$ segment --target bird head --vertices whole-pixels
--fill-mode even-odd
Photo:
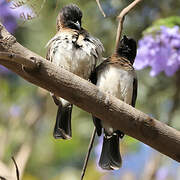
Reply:
[[[57,30],[59,30],[61,28],[69,28],[79,30],[81,30],[81,26],[82,12],[78,6],[74,4],[69,4],[71,5],[68,5],[62,8],[58,15],[57,20]]]
[[[135,40],[124,35],[120,42],[119,42],[117,50],[117,54],[120,56],[127,58],[131,63],[132,64],[133,64],[136,56],[137,50],[137,45]]]

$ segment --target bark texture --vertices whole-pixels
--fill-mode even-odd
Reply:
[[[175,160],[180,162],[180,132],[153,118],[110,95],[100,91],[97,87],[85,80],[51,63],[40,56],[20,45],[13,36],[8,33],[4,27],[0,23],[0,64],[6,67],[28,81],[53,93],[66,99],[81,108],[108,123],[114,128],[123,131],[124,133],[137,139]]]

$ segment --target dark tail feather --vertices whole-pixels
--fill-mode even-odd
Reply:
[[[95,124],[97,135],[100,136],[101,136],[102,131],[101,120],[93,116],[92,115],[94,126]]]
[[[53,134],[54,138],[59,139],[71,139],[72,135],[71,126],[71,120],[72,106],[71,104],[65,107],[64,108],[61,104],[58,106],[58,110],[56,119],[56,123],[54,128],[54,132]]]
[[[117,133],[113,133],[112,137],[105,134],[103,140],[103,145],[101,154],[99,162],[99,166],[103,169],[108,170],[116,170],[120,168],[121,166],[122,161],[119,148],[119,135]]]

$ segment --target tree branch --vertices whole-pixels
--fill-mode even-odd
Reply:
[[[105,19],[106,17],[106,16],[105,12],[104,12],[99,0],[96,0],[96,2],[98,6],[100,11],[104,17]]]
[[[123,24],[125,16],[129,13],[129,11],[133,9],[136,5],[142,1],[143,0],[134,0],[133,2],[121,11],[117,18],[119,19],[119,22],[117,31],[116,40],[115,51],[117,50],[118,46],[118,42],[120,41],[123,28]]]
[[[87,168],[88,162],[92,148],[93,148],[93,144],[95,139],[96,131],[96,127],[94,127],[91,138],[89,144],[87,153],[84,161],[83,168],[81,174],[81,180],[83,180],[85,173]]]
[[[23,66],[28,68],[29,70],[33,70],[37,68],[38,68],[37,62],[36,64],[33,59],[34,58],[30,58],[33,60],[31,61],[26,61],[28,60],[23,57],[13,53],[10,54],[6,52],[0,52],[0,59],[3,60],[1,59],[6,60],[10,60],[11,58],[11,62],[14,62],[19,64]]]
[[[105,93],[99,90],[96,86],[81,78],[61,68],[56,66],[38,55],[25,48],[16,41],[14,39],[5,29],[1,24],[0,41],[0,50],[11,54],[13,53],[17,54],[20,59],[23,59],[29,63],[24,62],[27,66],[25,67],[29,68],[28,64],[31,62],[35,64],[40,64],[38,70],[34,71],[24,71],[20,62],[16,59],[11,58],[11,55],[6,57],[5,59],[0,58],[0,64],[8,68],[16,73],[26,80],[51,92],[65,99],[81,108],[99,118],[107,123],[115,129],[119,129],[126,134],[135,138],[141,141],[162,153],[166,155],[179,162],[180,162],[180,132],[155,119],[136,109],[127,104],[111,95]],[[12,37],[8,40],[7,42],[7,37]],[[0,57],[2,57],[2,52],[0,52]],[[36,61],[32,61],[33,58]]]
[[[12,159],[14,163],[16,171],[16,174],[17,180],[20,180],[19,175],[19,171],[18,166],[13,156]]]

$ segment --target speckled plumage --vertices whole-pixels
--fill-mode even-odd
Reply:
[[[112,56],[108,59],[103,62],[97,69],[97,81],[96,85],[100,88],[99,89],[105,92],[114,96],[130,105],[132,104],[133,88],[134,79],[136,79],[136,74],[132,65],[127,59]],[[113,134],[113,129],[104,123],[103,126],[109,134]],[[116,62],[115,60],[116,57]]]
[[[133,67],[133,63],[136,55],[136,43],[133,39],[129,39],[125,35],[119,43],[117,50],[112,56],[108,58],[96,68],[95,72],[91,75],[91,79],[93,83],[94,83],[98,86],[100,90],[112,95],[130,105],[135,106],[136,99],[137,93],[137,79],[136,74]],[[124,137],[124,133],[119,130],[114,129],[106,123],[95,117],[92,118],[96,127],[97,133],[100,136],[102,133],[102,128],[104,129],[103,133],[104,137],[103,138],[103,145],[101,154],[99,164],[102,169],[111,170],[119,169],[121,166],[121,161],[122,163],[119,147],[119,139]]]
[[[47,59],[59,66],[85,79],[88,79],[91,73],[94,69],[98,60],[99,62],[102,58],[103,46],[101,43],[98,39],[91,36],[84,30],[82,31],[84,32],[78,32],[77,30],[63,29],[62,29],[48,42],[47,47],[48,45],[48,50]]]
[[[57,32],[55,36],[47,43],[48,52],[47,53],[46,59],[50,61],[58,66],[67,70],[85,79],[89,79],[90,75],[95,68],[98,61],[101,61],[102,53],[104,50],[102,43],[96,38],[90,35],[86,30],[81,27],[81,23],[82,13],[77,5],[72,4],[64,7],[60,12],[57,18],[57,22],[56,26]],[[71,120],[72,104],[65,100],[54,95],[53,96],[54,102],[59,106],[54,131],[54,138],[70,139],[72,135],[71,132]]]

